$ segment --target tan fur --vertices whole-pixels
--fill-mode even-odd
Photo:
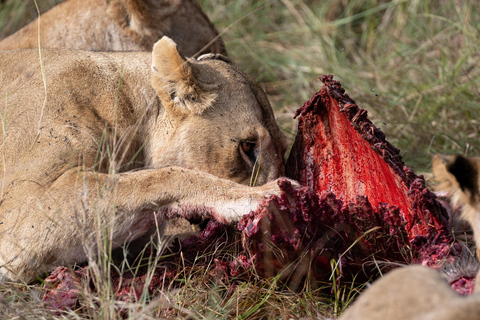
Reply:
[[[432,168],[435,178],[440,183],[436,186],[436,190],[448,194],[453,205],[461,207],[462,218],[468,221],[473,230],[475,243],[480,245],[480,183],[479,179],[480,165],[480,158],[456,156],[443,156],[437,155],[433,157]],[[463,186],[461,181],[457,180],[461,177],[456,177],[454,172],[451,166],[460,162],[463,164],[460,172],[467,172],[466,176],[468,183],[471,187]],[[477,256],[480,254],[477,246]]]
[[[188,62],[184,58],[176,53],[176,48],[173,41],[169,39],[171,45],[164,48],[165,54],[154,56],[152,67],[162,75],[161,77],[152,77],[152,85],[155,90],[163,94],[162,99],[165,108],[168,108],[170,112],[189,113],[194,113],[200,115],[208,108],[212,106],[216,98],[216,94],[208,92],[211,86],[205,83],[202,83],[192,75],[192,69]],[[175,57],[175,61],[171,60],[168,64],[163,57]],[[154,51],[161,49],[156,47],[162,44],[159,42],[154,47]],[[170,98],[173,92],[175,95],[175,100]],[[203,87],[208,90],[202,90],[201,86]]]
[[[173,39],[178,45],[180,51],[187,56],[209,52],[226,54],[225,47],[221,38],[215,39],[218,35],[217,31],[195,0],[67,0],[40,16],[40,36],[42,48],[68,48],[101,51],[132,51],[136,50],[151,51],[154,43],[164,35]],[[0,50],[7,50],[21,48],[34,48],[39,46],[38,20],[35,20],[20,30],[0,42]]]
[[[408,266],[391,272],[383,278],[378,280],[360,296],[356,302],[341,316],[339,320],[382,320],[386,319],[393,320],[417,319],[428,320],[459,320],[480,319],[480,281],[477,280],[474,292],[471,296],[463,297],[457,294],[442,275],[438,271],[420,266]],[[449,194],[454,205],[462,205],[462,215],[473,227],[476,245],[480,244],[480,200],[478,196],[480,191],[478,176],[480,169],[480,158],[467,158],[459,156],[437,156],[433,158],[432,168],[435,178],[439,183],[436,189]],[[480,279],[480,275],[478,273],[476,279]]]
[[[462,217],[475,227],[478,222],[475,217],[480,215],[480,199],[478,195],[480,190],[470,190],[461,186],[455,175],[449,171],[448,166],[460,158],[460,156],[442,156],[436,155],[433,159],[432,167],[435,178],[439,183],[436,187],[436,191],[442,191],[448,194],[453,204],[462,207]],[[471,158],[463,158],[471,169],[472,167],[472,173],[476,173],[480,171],[480,158],[469,157]],[[475,178],[472,174],[470,179],[476,179],[471,183],[478,189],[480,182],[478,174]]]
[[[153,53],[133,52],[93,52],[69,50],[43,50],[41,60],[36,49],[6,51],[0,53],[0,100],[3,132],[0,216],[0,278],[29,281],[57,265],[85,261],[87,250],[94,248],[104,229],[110,230],[114,247],[140,236],[157,221],[192,212],[193,207],[205,218],[212,217],[227,223],[235,222],[255,208],[265,196],[280,193],[276,181],[267,183],[283,174],[283,158],[286,148],[286,142],[277,126],[265,93],[235,66],[220,59],[183,59],[172,40],[164,37],[154,48]],[[259,160],[257,165],[245,159],[245,152],[240,150],[244,141],[255,143],[250,155]],[[259,187],[248,187],[255,167],[258,171],[257,185],[266,184]],[[195,92],[197,99],[192,100],[191,92]],[[42,70],[46,73],[44,84]]]
[[[359,298],[339,319],[344,320],[449,320],[471,320],[480,318],[480,293],[475,293],[470,296],[462,297],[456,293],[438,271],[420,266],[410,266],[395,270],[373,283]]]

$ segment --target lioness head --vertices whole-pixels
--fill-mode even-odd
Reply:
[[[283,159],[286,148],[286,142],[275,121],[272,109],[263,90],[226,58],[220,55],[204,55],[196,59],[185,59],[178,51],[174,42],[165,37],[156,43],[153,50],[152,69],[152,84],[164,107],[161,111],[149,152],[149,165],[156,167],[175,165],[203,171],[244,184],[262,184],[284,174]]]

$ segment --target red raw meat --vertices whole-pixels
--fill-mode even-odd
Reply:
[[[297,111],[296,116],[300,115],[299,122],[299,131],[287,164],[287,173],[293,178],[319,192],[330,191],[346,203],[351,202],[359,195],[365,195],[375,210],[388,205],[397,207],[406,225],[405,225],[411,244],[426,242],[430,245],[441,242],[448,246],[452,243],[447,213],[444,207],[436,200],[436,196],[426,188],[423,177],[415,175],[413,171],[404,165],[400,151],[385,140],[385,135],[367,117],[367,111],[359,108],[354,101],[345,92],[338,81],[333,81],[333,76],[321,77],[324,87],[318,92]],[[419,261],[429,265],[437,262],[422,256]],[[420,250],[430,251],[426,247]]]
[[[351,202],[359,195],[365,195],[376,211],[381,204],[389,204],[397,206],[404,220],[411,240],[417,236],[430,236],[439,232],[443,237],[448,235],[448,216],[444,208],[426,188],[422,177],[417,177],[410,169],[405,167],[399,150],[386,141],[384,133],[374,126],[367,117],[367,111],[359,108],[351,98],[346,94],[338,81],[332,81],[333,76],[323,76],[324,87],[318,92],[297,111],[296,116],[300,115],[299,122],[299,131],[287,164],[288,175],[303,184],[312,188],[318,192],[327,191],[333,192],[338,198],[345,202]]]

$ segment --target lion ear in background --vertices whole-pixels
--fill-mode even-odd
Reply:
[[[437,155],[433,157],[432,166],[433,173],[435,178],[439,183],[436,187],[437,191],[445,192],[450,198],[453,205],[461,207],[461,214],[462,218],[469,222],[473,230],[475,243],[477,244],[477,258],[480,258],[480,199],[479,180],[480,158],[465,157],[458,155],[451,156]],[[480,280],[475,288],[475,291],[480,291]]]
[[[432,164],[433,173],[439,184],[436,188],[439,191],[443,191],[449,194],[456,205],[469,205],[474,207],[479,205],[479,195],[478,170],[480,166],[480,160],[477,158],[469,158],[458,155],[449,156],[441,155],[435,155]]]
[[[174,114],[186,114],[190,113],[197,114],[201,114],[212,105],[216,98],[216,94],[208,92],[204,89],[201,83],[195,78],[192,64],[178,51],[176,42],[165,36],[154,45],[152,55],[152,85],[167,111]]]

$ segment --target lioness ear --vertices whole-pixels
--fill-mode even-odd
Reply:
[[[152,55],[152,85],[157,94],[160,98],[163,105],[169,112],[186,114],[187,113],[201,114],[212,105],[216,97],[214,93],[206,92],[202,87],[202,83],[195,79],[192,65],[177,49],[176,42],[165,36],[154,45]]]
[[[459,155],[451,156],[437,155],[433,157],[432,167],[435,178],[441,183],[437,187],[438,190],[446,191],[452,193],[461,190],[468,198],[469,202],[474,201],[474,198],[479,194],[478,183],[478,165],[474,158],[467,158]]]

